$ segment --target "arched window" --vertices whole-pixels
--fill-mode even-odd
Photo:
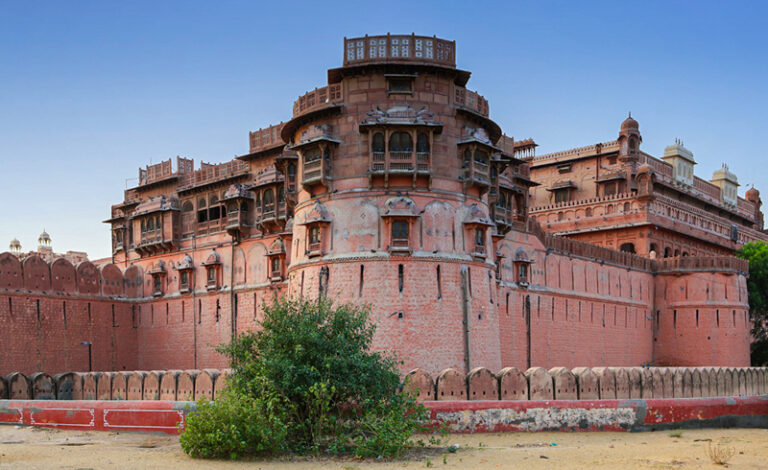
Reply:
[[[146,232],[147,231],[146,226],[146,221],[142,219],[141,222],[141,229],[140,229],[142,233]]]
[[[257,191],[255,197],[255,204],[257,209],[261,209],[261,192]]]
[[[623,212],[627,213],[630,212],[630,204],[629,202],[625,202],[623,208]]]
[[[668,247],[666,247],[664,251],[664,257],[667,258],[671,256],[671,249]]]
[[[680,254],[680,250],[678,249],[677,248],[674,252],[674,257],[678,257]]]
[[[209,205],[212,206],[218,203],[219,199],[218,195],[214,193],[209,196]]]
[[[468,149],[467,148],[464,152],[464,165],[462,165],[466,168],[470,166],[469,165],[471,161],[471,151]]]
[[[378,132],[374,134],[372,142],[372,151],[375,153],[384,153],[385,151],[384,135]]]
[[[652,243],[650,246],[650,251],[652,251],[658,253],[657,247],[656,244]]]
[[[564,220],[564,213],[561,211],[557,213],[557,220],[560,221]]]
[[[183,205],[182,206],[182,212],[186,213],[188,212],[192,212],[194,208],[193,209],[193,205],[191,201],[185,201]]]
[[[620,246],[620,251],[630,253],[636,253],[634,244],[632,243],[625,243]]]
[[[683,258],[684,257],[690,256],[689,255],[687,251],[683,251],[682,254]]]
[[[412,143],[412,139],[410,134],[405,132],[396,132],[391,135],[389,142],[389,148],[390,152],[404,152],[408,153],[412,152],[413,147]]]
[[[154,229],[154,218],[152,217],[150,217],[147,222],[147,227],[146,225],[147,231],[153,231]]]
[[[228,206],[228,213],[231,214],[237,213],[239,209],[237,202],[230,202]]]
[[[242,201],[240,205],[240,211],[244,213],[247,213],[249,208],[248,209],[248,205],[247,201]]]
[[[417,153],[429,153],[430,150],[429,145],[429,140],[427,134],[423,133],[419,133],[417,137]]]
[[[285,196],[284,187],[282,187],[282,186],[278,188],[278,203],[280,204],[284,204],[285,200]]]
[[[585,217],[591,217],[593,216],[593,212],[592,208],[589,207],[585,209]]]
[[[612,204],[608,204],[606,208],[606,214],[612,214],[614,209]]]
[[[290,180],[294,180],[296,175],[296,167],[292,162],[290,165],[289,163],[287,170],[288,176]]]

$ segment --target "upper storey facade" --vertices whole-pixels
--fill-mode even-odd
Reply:
[[[653,252],[656,257],[697,256],[732,254],[748,241],[768,239],[764,231],[759,192],[754,189],[747,190],[746,199],[737,196],[738,178],[724,166],[708,181],[694,175],[694,154],[678,141],[666,148],[662,157],[657,158],[640,150],[642,139],[637,121],[630,117],[623,122],[617,140],[529,158],[532,178],[542,184],[532,191],[530,213],[547,231],[603,246],[648,256]]]
[[[343,67],[328,70],[328,84],[302,95],[294,104],[290,121],[250,133],[249,153],[221,165],[202,164],[196,171],[193,160],[177,157],[175,168],[170,160],[139,170],[139,184],[125,192],[125,200],[111,209],[114,262],[127,264],[197,247],[246,243],[250,240],[277,239],[285,248],[294,245],[293,257],[288,249],[281,263],[282,280],[291,261],[324,255],[359,251],[359,246],[330,243],[330,213],[344,213],[350,197],[367,197],[377,210],[377,241],[369,248],[400,253],[436,249],[411,243],[421,215],[392,210],[392,196],[407,194],[405,205],[422,208],[431,201],[448,199],[463,207],[462,214],[475,208],[488,225],[456,222],[478,246],[490,247],[492,232],[503,234],[526,217],[530,182],[527,164],[515,157],[531,148],[532,142],[513,143],[489,117],[489,103],[481,95],[466,88],[470,73],[455,67],[455,43],[434,37],[385,35],[345,39]],[[453,244],[460,253],[479,253],[474,246]]]

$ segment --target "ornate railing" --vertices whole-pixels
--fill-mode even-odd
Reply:
[[[249,173],[249,165],[245,162],[238,160],[231,160],[233,161],[215,165],[206,165],[199,170],[186,174],[180,175],[179,189],[186,189],[201,185],[226,179],[236,176],[244,175]]]
[[[489,108],[488,101],[482,96],[475,92],[471,91],[459,86],[456,86],[454,96],[454,104],[473,111],[485,116],[489,116]]]
[[[300,97],[294,102],[293,109],[293,118],[314,110],[323,108],[332,104],[343,102],[342,85],[338,83],[310,91]]]
[[[249,138],[250,142],[250,152],[252,153],[260,150],[278,145],[283,144],[280,134],[284,124],[280,123],[281,124],[274,125],[264,129],[260,129],[256,131],[250,132]]]
[[[388,35],[368,36],[344,39],[344,66],[356,65],[368,63],[397,62],[433,63],[450,67],[455,67],[455,41],[450,41],[433,37],[410,35]]]

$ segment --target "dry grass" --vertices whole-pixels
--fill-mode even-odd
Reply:
[[[728,461],[732,458],[735,453],[735,448],[733,447],[718,443],[712,444],[714,443],[710,442],[707,448],[707,453],[709,457],[712,462],[718,465],[727,466]]]

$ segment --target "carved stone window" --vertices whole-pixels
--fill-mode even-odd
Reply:
[[[523,249],[519,249],[515,255],[514,268],[515,282],[521,287],[528,287],[530,280],[530,266],[533,262],[527,255]]]
[[[285,276],[285,257],[286,253],[284,244],[281,238],[276,238],[270,246],[267,254],[268,258],[268,266],[269,278],[271,282],[278,282],[283,280]]]
[[[221,263],[218,253],[214,249],[203,264],[206,268],[206,288],[210,290],[217,289],[220,285]]]

